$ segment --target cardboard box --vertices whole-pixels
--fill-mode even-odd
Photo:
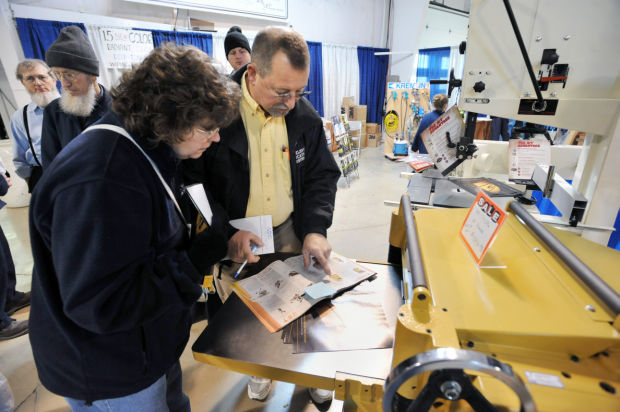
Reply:
[[[349,97],[344,97],[342,103],[341,107],[348,107],[355,106],[355,100],[353,96]]]
[[[349,124],[349,133],[351,137],[361,137],[362,131],[364,129],[363,125],[361,121],[358,121],[350,120],[348,124]]]
[[[380,139],[380,135],[378,134],[367,134],[367,147],[376,147],[379,145]]]
[[[341,114],[345,114],[347,122],[349,120],[355,120],[351,118],[352,111],[350,110],[355,106],[355,102],[354,97],[344,97],[341,106]]]
[[[381,132],[380,125],[376,123],[367,123],[366,126],[366,132],[370,134],[380,134]]]
[[[358,105],[356,106],[352,106],[349,110],[349,119],[352,120],[357,120],[362,121],[365,123],[367,119],[367,106],[365,105]]]
[[[198,31],[208,31],[210,32],[215,31],[215,26],[213,22],[209,22],[202,20],[194,18],[190,18],[190,24],[193,30]]]
[[[327,133],[331,133],[331,143],[330,150],[333,152],[337,151],[337,144],[334,132],[333,123],[330,121],[324,121],[324,126],[326,130],[326,139],[329,140],[329,136],[328,138]]]
[[[361,147],[363,148],[368,147],[368,142],[367,133],[362,133],[361,138]]]

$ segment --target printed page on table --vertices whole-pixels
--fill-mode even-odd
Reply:
[[[233,289],[266,327],[269,331],[273,333],[303,314],[311,307],[312,303],[304,298],[304,288],[313,283],[290,268],[283,261],[275,261],[258,274],[233,284]]]
[[[337,291],[352,286],[369,277],[376,273],[339,254],[332,252],[328,261],[332,274],[328,277],[324,271],[311,265],[308,269],[305,269],[302,255],[289,258],[285,262],[291,269],[299,273],[311,282],[316,283],[321,281]]]
[[[311,307],[316,303],[335,294],[339,290],[352,286],[371,276],[375,273],[333,252],[328,263],[332,271],[332,276],[327,276],[323,270],[312,267],[304,270],[303,255],[288,258],[285,262],[279,261],[274,262],[258,274],[235,283],[232,288],[244,302],[271,332],[275,332],[305,313]],[[329,293],[311,297],[310,288],[317,286],[325,286]]]

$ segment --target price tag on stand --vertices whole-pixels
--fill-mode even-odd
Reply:
[[[469,250],[479,266],[496,236],[505,220],[507,215],[505,211],[496,204],[481,190],[477,196],[470,209],[460,231],[460,235]]]

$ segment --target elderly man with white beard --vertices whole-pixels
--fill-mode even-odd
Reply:
[[[62,88],[61,97],[51,103],[45,108],[42,132],[42,165],[44,169],[48,167],[59,152],[72,140],[84,130],[102,117],[110,109],[111,98],[102,85],[97,83],[97,78],[99,74],[99,62],[91,44],[82,30],[76,26],[69,26],[62,29],[58,37],[46,52],[46,61],[61,82]]]
[[[30,193],[40,177],[42,172],[41,155],[41,132],[44,114],[44,108],[51,102],[60,96],[56,88],[56,79],[50,69],[44,61],[36,59],[26,59],[18,64],[16,71],[16,77],[24,85],[32,100],[29,104],[18,110],[12,116],[10,125],[13,137],[13,158],[16,174],[27,182]]]

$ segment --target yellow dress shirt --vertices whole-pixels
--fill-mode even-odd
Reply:
[[[246,72],[241,81],[243,95],[240,106],[240,112],[248,139],[248,157],[250,165],[250,191],[246,213],[246,217],[265,215],[271,215],[273,227],[283,223],[293,211],[293,201],[287,130],[284,117],[274,117],[265,113],[249,93],[246,82]]]

